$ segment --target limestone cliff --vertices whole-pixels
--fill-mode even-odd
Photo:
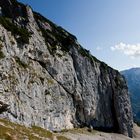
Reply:
[[[0,101],[8,105],[9,110],[0,115],[2,117],[18,123],[30,126],[35,125],[54,131],[59,131],[63,129],[68,129],[76,127],[86,126],[101,130],[120,132],[121,133],[132,137],[133,133],[133,121],[130,102],[126,83],[123,77],[119,73],[119,72],[111,68],[91,55],[90,52],[81,47],[77,41],[76,37],[71,34],[42,16],[39,13],[33,12],[31,8],[20,3],[15,0],[0,0],[0,47]]]

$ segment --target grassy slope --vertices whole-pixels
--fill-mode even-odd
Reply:
[[[49,140],[47,139],[52,140],[55,138],[57,139],[55,140],[68,140],[67,138],[61,135],[58,135],[44,129],[36,126],[30,127],[32,128],[27,127],[17,124],[11,122],[3,119],[0,119],[0,140],[2,139],[3,140],[25,140],[23,139],[32,140],[46,140],[44,139]]]

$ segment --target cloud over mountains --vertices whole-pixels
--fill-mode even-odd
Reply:
[[[140,43],[136,44],[126,44],[121,42],[121,43],[118,44],[112,47],[111,48],[112,51],[119,51],[123,53],[128,56],[129,56],[133,58],[140,57]]]

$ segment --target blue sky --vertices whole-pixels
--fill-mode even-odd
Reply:
[[[133,67],[140,67],[140,10],[139,5],[140,7],[140,0],[37,0],[18,0],[24,3],[31,5],[34,10],[41,13],[43,15],[64,28],[73,34],[77,36],[79,42],[82,46],[91,51],[91,53],[99,59],[105,62],[109,65],[116,69],[121,70],[127,69]]]

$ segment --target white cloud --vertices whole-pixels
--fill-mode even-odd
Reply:
[[[102,48],[98,46],[99,47],[96,47],[97,52],[98,51],[101,51],[102,49]]]
[[[112,51],[119,51],[125,54],[126,55],[131,57],[132,58],[140,57],[140,43],[136,44],[126,44],[121,42],[121,43],[118,44],[112,47],[111,48]]]

